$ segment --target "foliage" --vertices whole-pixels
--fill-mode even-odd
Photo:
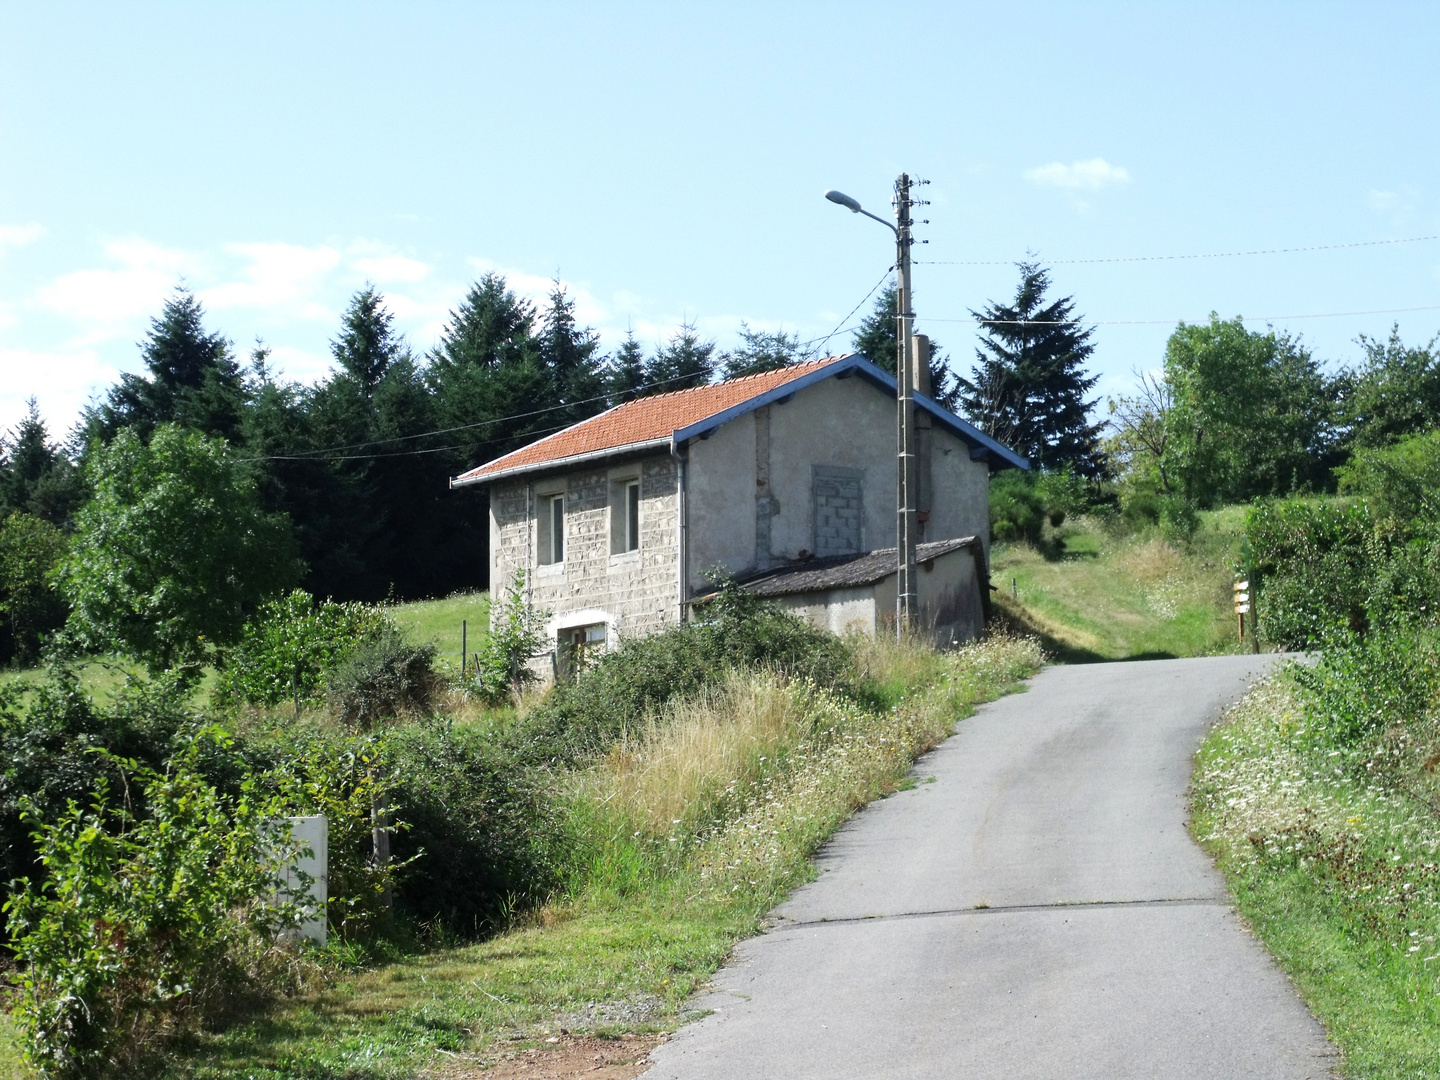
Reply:
[[[1045,503],[1032,474],[1018,470],[1005,470],[991,476],[989,490],[989,516],[991,535],[994,540],[1005,542],[1025,541],[1034,544],[1040,543],[1046,518]]]
[[[730,379],[752,375],[789,366],[809,359],[811,354],[802,345],[797,334],[778,331],[753,330],[742,320],[739,334],[742,343],[739,348],[724,353],[721,362],[723,378]]]
[[[260,509],[252,482],[222,441],[163,424],[146,444],[133,429],[120,432],[109,446],[94,448],[86,470],[95,497],[79,512],[71,555],[59,570],[60,587],[72,609],[67,629],[77,643],[94,652],[126,651],[158,670],[201,659],[213,644],[226,645],[238,637],[248,614],[264,600],[292,584],[299,572],[287,521]]]
[[[1164,379],[1172,398],[1166,417],[1165,476],[1199,507],[1321,489],[1328,484],[1334,449],[1335,385],[1324,377],[1316,362],[1298,340],[1271,331],[1263,334],[1246,330],[1240,318],[1223,322],[1213,315],[1207,325],[1180,324],[1167,342]]]
[[[896,374],[897,354],[897,288],[893,281],[881,291],[870,314],[863,318],[852,338],[852,350],[892,376]],[[958,404],[958,384],[939,343],[932,339],[930,345],[930,397],[943,407],[954,411]]]
[[[393,362],[403,354],[403,341],[393,328],[393,315],[384,307],[384,299],[372,285],[368,284],[353,296],[342,317],[342,333],[331,344],[331,352],[340,369],[368,395],[372,393]]]
[[[603,655],[576,681],[559,685],[510,737],[520,742],[524,760],[579,760],[608,749],[625,730],[640,723],[647,713],[670,699],[695,693],[721,680],[731,668],[766,667],[831,686],[845,686],[855,679],[849,656],[840,640],[725,580],[694,621],[654,635],[626,640],[617,650]]]
[[[1164,378],[1150,372],[1135,372],[1136,388],[1133,396],[1122,396],[1108,401],[1112,434],[1105,440],[1104,451],[1111,470],[1125,480],[1130,489],[1169,492],[1172,487],[1167,468],[1167,452],[1171,428],[1169,417],[1174,403],[1170,385]]]
[[[23,513],[13,513],[0,524],[0,615],[4,616],[7,634],[0,637],[0,660],[14,656],[24,663],[34,663],[47,637],[64,624],[67,612],[63,600],[54,587],[51,575],[67,553],[68,543],[63,533],[43,518]]]
[[[716,368],[716,342],[702,339],[693,323],[685,323],[659,348],[647,367],[646,382],[652,385],[654,393],[671,392],[705,385],[712,379]]]
[[[1093,329],[1082,328],[1070,296],[1046,303],[1045,295],[1050,287],[1049,273],[1036,261],[1018,263],[1021,280],[1011,304],[988,303],[982,312],[972,312],[980,327],[981,340],[971,378],[960,380],[960,402],[967,416],[993,438],[1030,459],[1032,465],[1058,470],[1068,465],[1084,477],[1097,478],[1104,467],[1098,439],[1103,425],[1090,420],[1094,400],[1085,399],[1098,380],[1083,367],[1094,353]]]
[[[25,813],[47,875],[41,883],[23,881],[5,905],[20,973],[14,1015],[29,1039],[29,1058],[52,1077],[130,1076],[153,1059],[158,1041],[223,1012],[241,993],[258,991],[259,961],[281,930],[299,924],[299,898],[288,893],[276,870],[295,855],[278,802],[258,797],[253,780],[243,781],[238,799],[226,800],[199,774],[200,741],[224,738],[214,729],[197,735],[163,774],[122,758],[111,761],[146,809],[143,817],[112,798],[107,779],[100,779],[87,810],[75,803],[48,824],[33,805]]]
[[[432,643],[417,644],[408,640],[402,631],[387,621],[381,623],[326,674],[326,693],[332,710],[340,720],[361,730],[368,730],[403,715],[421,714],[429,709],[437,683],[434,667],[436,648]]]
[[[1342,492],[1366,496],[1377,519],[1389,521],[1395,529],[1404,529],[1419,521],[1440,522],[1440,429],[1428,433],[1407,437],[1386,448],[1360,448],[1347,463],[1336,470]]]
[[[651,388],[647,385],[646,364],[643,347],[636,338],[632,328],[620,346],[607,362],[604,371],[604,383],[606,396],[610,405],[619,405],[660,388]]]
[[[1382,447],[1411,435],[1440,427],[1440,352],[1436,338],[1419,347],[1407,346],[1401,341],[1397,324],[1385,341],[1361,334],[1357,340],[1366,355],[1359,368],[1348,373],[1344,383],[1345,392],[1341,402],[1341,419],[1355,447],[1365,449]]]
[[[1252,593],[1256,599],[1259,631],[1266,640],[1286,648],[1302,648],[1320,641],[1339,626],[1362,631],[1368,622],[1366,608],[1370,570],[1375,558],[1374,522],[1368,506],[1362,502],[1339,504],[1331,501],[1287,500],[1259,502],[1247,514],[1246,526]]]
[[[84,497],[82,477],[65,453],[50,440],[46,426],[40,416],[36,399],[32,396],[27,402],[27,414],[6,437],[0,437],[0,518],[11,512],[22,512],[41,518],[58,527],[66,527]]]
[[[83,421],[86,441],[110,442],[121,430],[130,429],[146,440],[159,425],[172,424],[230,441],[239,438],[244,392],[239,366],[231,354],[231,345],[222,335],[205,331],[203,304],[182,285],[166,300],[161,315],[154,319],[141,351],[148,375],[124,374],[99,405],[86,411]]]
[[[17,683],[0,690],[0,879],[7,881],[39,873],[29,830],[21,820],[22,806],[31,805],[44,821],[57,821],[70,803],[85,805],[102,777],[113,774],[107,755],[138,761],[153,769],[162,769],[180,732],[194,726],[197,719],[187,704],[185,691],[173,677],[131,682],[103,704],[84,694],[74,673],[61,665],[53,669],[26,700]]]
[[[409,828],[405,816],[394,811],[395,792],[405,778],[397,767],[392,739],[388,732],[353,735],[290,726],[250,749],[251,754],[264,762],[266,786],[294,812],[325,815],[328,823],[327,917],[330,930],[344,942],[361,944],[372,942],[392,925],[390,900],[405,871],[417,856],[401,861],[374,858],[374,834],[379,816],[383,815],[392,838]]]
[[[395,786],[389,797],[395,817],[406,825],[394,838],[393,853],[405,870],[397,876],[396,904],[419,928],[472,937],[503,927],[513,914],[546,900],[562,883],[575,855],[564,805],[555,796],[553,777],[519,763],[512,752],[488,731],[438,719],[399,728],[390,740]]]
[[[225,651],[213,695],[217,704],[230,705],[246,702],[273,706],[294,698],[307,705],[316,703],[324,688],[324,674],[377,632],[386,620],[382,609],[359,603],[315,602],[308,594],[298,588],[283,598],[266,601],[244,627],[239,643]]]
[[[474,655],[474,673],[470,684],[481,700],[494,704],[500,703],[537,681],[538,677],[529,666],[530,660],[546,651],[548,643],[544,625],[549,613],[532,611],[526,601],[524,571],[516,574],[498,605],[493,610],[491,631]]]

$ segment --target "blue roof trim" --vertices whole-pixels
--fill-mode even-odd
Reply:
[[[675,432],[673,437],[676,444],[703,435],[740,416],[793,395],[799,390],[847,372],[857,375],[893,396],[897,389],[895,378],[857,354],[849,356],[792,380]],[[1029,461],[1003,445],[924,395],[915,394],[916,405],[930,413],[939,424],[983,454],[993,456],[999,466],[1030,470]]]

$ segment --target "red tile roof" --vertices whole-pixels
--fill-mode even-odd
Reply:
[[[670,438],[674,433],[844,358],[828,358],[700,387],[641,398],[613,408],[462,474],[451,483],[474,483],[504,473],[528,469],[572,458]]]

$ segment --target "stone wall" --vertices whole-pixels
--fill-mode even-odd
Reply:
[[[656,631],[678,621],[678,556],[677,478],[674,462],[666,453],[611,466],[603,464],[566,474],[496,483],[490,492],[492,590],[497,596],[520,570],[529,570],[529,600],[535,609],[549,612],[547,624],[552,636],[558,629],[604,622],[611,642]],[[564,561],[546,566],[535,566],[538,541],[535,508],[539,496],[565,493]],[[638,550],[612,554],[612,514],[623,512],[614,503],[617,486],[637,477],[640,482],[640,544]]]

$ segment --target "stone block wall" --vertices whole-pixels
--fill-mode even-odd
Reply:
[[[490,496],[492,571],[492,589],[497,596],[512,581],[517,570],[529,570],[529,600],[536,610],[548,611],[551,626],[573,626],[583,622],[607,622],[613,640],[642,636],[679,621],[679,537],[677,477],[673,458],[664,453],[615,467],[603,463],[567,474],[531,480],[519,479],[493,485]],[[612,554],[611,545],[613,485],[638,476],[640,483],[640,543],[637,551]],[[565,492],[564,561],[546,566],[536,566],[538,543],[535,509],[539,495]]]

